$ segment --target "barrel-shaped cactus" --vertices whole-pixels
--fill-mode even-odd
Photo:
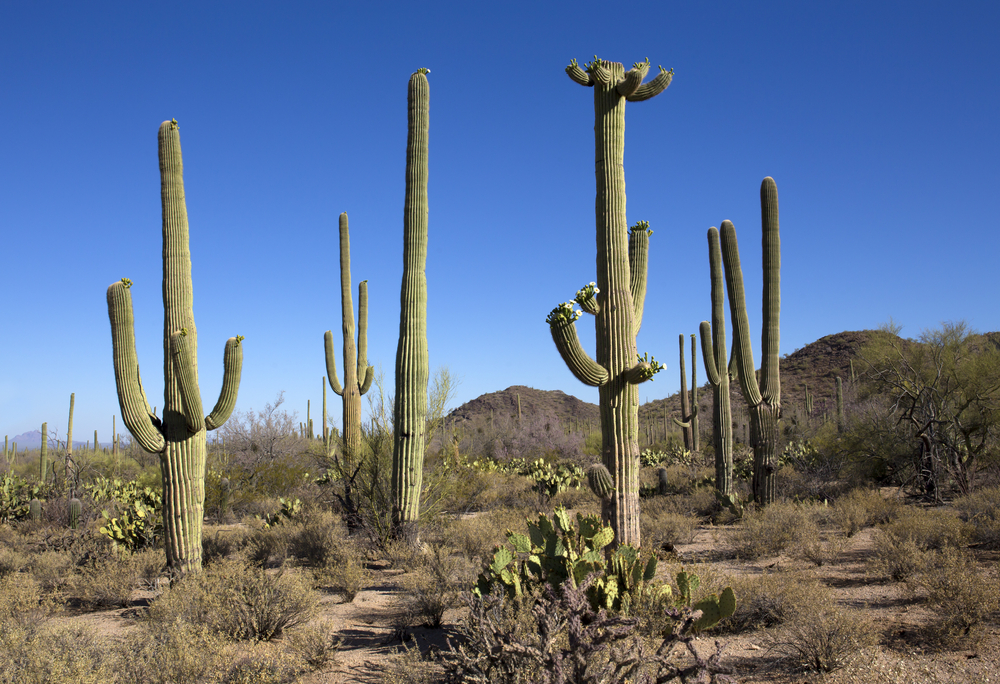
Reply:
[[[644,101],[662,92],[669,84],[673,74],[662,69],[657,77],[643,85],[650,63],[637,63],[627,73],[622,64],[596,59],[583,69],[573,60],[565,71],[575,83],[593,88],[595,116],[597,282],[580,290],[574,302],[595,318],[597,355],[593,360],[581,346],[574,324],[579,315],[570,302],[555,308],[547,319],[556,347],[572,374],[586,384],[598,387],[602,437],[602,461],[614,481],[614,493],[602,503],[602,516],[615,532],[615,544],[639,545],[639,469],[638,384],[651,378],[660,365],[642,360],[637,353],[636,336],[641,325],[646,288],[649,234],[648,223],[638,222],[630,231],[626,218],[624,163],[624,118],[626,101]]]
[[[400,328],[395,367],[394,444],[392,468],[393,520],[394,535],[412,542],[417,541],[425,439],[429,366],[427,339],[427,293],[426,266],[428,231],[428,192],[429,83],[426,77],[427,69],[420,69],[410,77],[408,88],[408,125],[405,178],[403,269],[401,293]]]
[[[212,412],[206,417],[203,413],[197,373],[197,336],[193,312],[193,292],[187,218],[178,127],[175,120],[164,122],[159,129],[158,141],[161,182],[163,254],[164,350],[164,408],[161,421],[150,407],[140,381],[135,342],[130,280],[124,278],[108,287],[107,297],[111,326],[116,384],[123,420],[140,447],[159,456],[163,488],[165,548],[168,566],[180,573],[200,570],[206,455],[206,431],[220,427],[230,416],[236,404],[242,364],[242,337],[233,337],[226,342],[223,356],[224,376],[220,396]]]
[[[31,521],[38,522],[41,520],[42,508],[40,499],[32,498],[29,503],[29,516]]]
[[[773,179],[767,176],[761,184],[762,243],[764,284],[762,302],[762,361],[760,384],[756,379],[741,267],[735,229],[731,222],[723,221],[721,229],[721,245],[734,334],[733,361],[749,414],[750,441],[754,454],[752,489],[754,501],[761,506],[773,503],[775,496],[775,475],[777,468],[778,420],[780,416],[779,333],[780,293],[780,248],[777,189]]]
[[[730,496],[732,492],[733,442],[725,320],[725,288],[719,234],[714,226],[708,230],[709,259],[711,284],[711,322],[703,321],[700,325],[702,356],[709,382],[713,389],[713,445],[715,454],[716,488],[722,496]]]
[[[78,529],[81,515],[82,513],[82,502],[75,496],[70,499],[68,506],[68,524],[71,529]]]
[[[614,483],[610,473],[603,463],[595,463],[586,468],[586,475],[590,489],[599,497],[603,500],[611,498],[614,492]]]

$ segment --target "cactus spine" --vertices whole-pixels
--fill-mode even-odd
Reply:
[[[40,460],[39,465],[39,482],[44,483],[47,476],[48,464],[48,456],[47,452],[48,444],[48,439],[47,422],[43,422],[41,428]]]
[[[427,69],[418,69],[410,78],[408,86],[408,127],[405,178],[403,273],[401,292],[400,328],[395,367],[394,440],[392,476],[394,534],[416,543],[422,479],[429,366],[427,342],[427,300],[426,265],[428,230],[428,192],[429,83],[426,77]]]
[[[780,414],[779,335],[780,293],[780,248],[777,189],[773,179],[767,176],[761,184],[762,245],[764,283],[762,301],[762,365],[759,385],[755,373],[741,268],[735,229],[731,222],[724,221],[721,228],[721,242],[734,336],[733,350],[735,366],[749,415],[750,441],[754,454],[752,489],[754,500],[760,506],[771,504],[775,497],[775,474],[777,466],[778,421]]]
[[[345,458],[348,464],[355,463],[360,457],[362,445],[361,420],[361,396],[367,392],[373,382],[374,368],[367,364],[367,281],[359,282],[358,341],[355,345],[355,325],[351,292],[350,247],[348,216],[343,212],[339,218],[340,258],[342,313],[344,379],[343,386],[338,380],[333,335],[329,330],[324,334],[327,375],[332,390],[343,399],[343,445]]]
[[[730,496],[732,491],[733,447],[732,421],[730,401],[725,322],[725,289],[719,233],[714,226],[708,230],[709,257],[711,284],[712,321],[701,321],[700,330],[703,359],[708,379],[713,389],[713,444],[715,454],[716,488],[723,496]]]
[[[141,385],[135,343],[130,281],[124,278],[108,287],[107,296],[112,335],[116,384],[123,421],[141,448],[160,455],[165,546],[167,565],[181,573],[200,571],[206,452],[206,431],[220,427],[229,418],[236,404],[242,361],[242,336],[230,338],[225,344],[223,384],[218,401],[210,415],[204,418],[200,392],[197,383],[197,336],[193,312],[193,292],[186,206],[184,195],[182,161],[178,127],[175,120],[165,122],[159,127],[158,142],[161,183],[163,253],[164,353],[164,409],[161,420],[154,415]]]
[[[573,60],[565,71],[574,82],[594,89],[595,139],[597,286],[579,291],[575,302],[595,317],[597,357],[594,361],[581,347],[574,324],[578,315],[569,304],[558,307],[548,316],[551,334],[561,356],[575,377],[588,385],[599,387],[602,442],[602,461],[614,481],[614,494],[602,502],[602,517],[614,531],[616,544],[639,545],[639,508],[638,383],[650,379],[659,366],[639,360],[635,340],[641,324],[646,287],[649,225],[641,221],[630,230],[627,223],[624,166],[624,118],[626,101],[643,101],[660,93],[669,85],[673,74],[662,69],[657,77],[642,85],[650,63],[637,63],[626,73],[622,64],[596,59],[584,70]]]

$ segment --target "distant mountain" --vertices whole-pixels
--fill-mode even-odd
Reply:
[[[41,443],[41,430],[33,430],[16,436],[12,438],[9,438],[8,442],[16,442],[19,450],[29,449],[33,450],[40,449]],[[81,441],[74,439],[73,441],[74,449],[86,448],[89,443],[87,440]],[[65,435],[62,435],[61,443],[65,441]],[[111,445],[102,443],[101,446],[106,447]],[[50,442],[50,448],[53,443]]]
[[[462,405],[449,413],[449,421],[459,425],[463,423],[489,419],[492,413],[494,417],[508,416],[514,418],[517,414],[517,405],[520,398],[522,415],[543,416],[547,418],[554,418],[564,425],[594,423],[599,424],[599,409],[597,405],[586,402],[558,390],[550,391],[533,389],[525,386],[512,386],[502,391],[485,394]]]

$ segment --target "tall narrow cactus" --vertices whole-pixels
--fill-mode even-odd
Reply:
[[[322,393],[322,399],[323,403],[322,408],[322,436],[325,453],[329,454],[330,442],[329,438],[328,423],[327,398],[327,392],[326,394],[327,384],[326,378],[324,375],[321,379]]]
[[[724,221],[721,228],[721,242],[734,336],[733,350],[735,366],[749,415],[751,446],[754,452],[752,487],[754,500],[761,506],[773,503],[775,496],[775,474],[777,466],[778,421],[780,414],[779,335],[780,293],[780,248],[777,189],[773,179],[767,176],[761,186],[762,243],[764,284],[762,302],[762,365],[759,385],[756,379],[740,261],[735,229],[731,222]]]
[[[685,450],[694,450],[693,443],[692,424],[693,416],[687,388],[685,350],[685,340],[683,334],[679,334],[679,360],[681,417],[680,419],[674,418],[673,422],[681,429]],[[695,406],[693,411],[697,411],[697,406]]]
[[[844,428],[844,414],[843,393],[842,380],[840,376],[836,376],[836,412],[837,428],[838,432],[842,432]]]
[[[417,540],[423,464],[429,366],[427,340],[427,298],[426,265],[428,230],[428,192],[429,85],[426,75],[429,70],[421,68],[411,75],[408,86],[408,127],[405,178],[403,272],[401,295],[400,328],[395,369],[394,442],[392,477],[394,535],[412,542]]]
[[[41,428],[40,460],[39,463],[39,482],[44,483],[47,477],[48,465],[48,457],[47,453],[48,447],[48,437],[47,422],[43,422]]]
[[[124,279],[108,287],[107,297],[112,336],[116,384],[123,421],[141,448],[159,456],[163,489],[165,551],[168,565],[179,573],[200,571],[206,453],[206,431],[218,428],[229,418],[236,404],[242,364],[242,336],[230,338],[225,344],[223,384],[218,401],[210,414],[204,418],[197,374],[197,336],[193,312],[193,292],[187,218],[178,127],[175,120],[165,122],[159,127],[158,142],[161,179],[164,328],[164,410],[160,421],[151,409],[141,384],[135,344],[132,301],[130,293],[131,281]]]
[[[637,63],[627,73],[622,64],[596,59],[584,69],[574,59],[565,70],[574,82],[594,89],[595,139],[597,282],[578,291],[575,302],[595,317],[597,357],[594,361],[581,346],[574,323],[580,314],[570,302],[555,308],[546,319],[558,351],[573,375],[586,384],[599,387],[602,442],[602,461],[614,484],[614,491],[602,501],[602,517],[615,532],[615,544],[639,545],[639,507],[638,384],[652,377],[660,365],[638,357],[635,339],[642,321],[647,276],[649,224],[639,221],[630,231],[627,223],[624,168],[624,118],[626,101],[643,101],[660,93],[669,85],[673,74],[662,69],[657,77],[643,85],[650,63]]]
[[[73,468],[73,418],[75,402],[75,393],[71,393],[68,420],[66,453],[65,464],[65,478],[72,488],[76,483],[71,483],[71,476]]]
[[[711,227],[708,232],[709,259],[710,267],[712,321],[701,321],[700,328],[703,361],[708,379],[713,389],[713,443],[715,455],[716,487],[720,494],[727,496],[732,495],[733,442],[726,340],[725,315],[725,290],[719,234],[715,227]]]
[[[347,464],[353,464],[360,459],[362,444],[361,419],[361,396],[367,392],[373,382],[374,368],[367,364],[367,322],[368,310],[367,281],[359,282],[359,298],[357,340],[355,345],[355,325],[351,290],[350,247],[348,215],[343,212],[339,218],[339,230],[343,347],[344,381],[342,386],[338,378],[332,330],[324,334],[327,377],[332,390],[343,399],[343,451]]]

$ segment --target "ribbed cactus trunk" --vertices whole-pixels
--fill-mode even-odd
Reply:
[[[48,448],[48,439],[47,422],[43,422],[41,428],[40,460],[39,463],[39,482],[44,483],[47,477],[48,463],[48,456],[47,452]]]
[[[348,464],[354,463],[360,458],[362,447],[361,416],[361,396],[369,390],[375,369],[367,364],[367,280],[359,283],[358,341],[355,345],[355,326],[351,291],[350,246],[348,216],[343,212],[339,219],[339,231],[343,337],[343,366],[344,381],[342,386],[338,378],[332,331],[325,331],[325,354],[328,380],[334,392],[343,398],[343,440],[344,456]]]
[[[779,337],[780,293],[780,248],[777,189],[773,179],[767,176],[761,184],[762,243],[764,283],[762,301],[762,365],[759,385],[756,379],[736,233],[732,223],[724,220],[721,230],[722,251],[733,326],[735,367],[747,406],[750,426],[750,443],[754,453],[752,488],[754,500],[760,506],[768,505],[775,500],[775,475],[777,468],[778,422],[780,415]]]
[[[67,433],[67,442],[65,464],[65,482],[72,488],[77,485],[73,480],[73,419],[75,404],[75,393],[71,393],[69,411]]]
[[[627,222],[624,168],[624,118],[626,101],[641,101],[659,94],[670,82],[672,74],[663,70],[652,82],[642,85],[649,63],[637,64],[626,73],[622,64],[596,59],[583,70],[573,61],[566,70],[572,81],[594,89],[595,137],[597,289],[583,288],[575,300],[585,312],[595,315],[597,354],[596,362],[582,349],[575,328],[576,315],[570,304],[555,308],[548,320],[553,338],[564,361],[578,379],[599,389],[602,441],[602,463],[613,483],[613,491],[602,499],[602,517],[615,530],[615,544],[639,545],[639,468],[638,383],[651,378],[655,368],[637,357],[636,336],[641,324],[646,287],[649,227],[641,221],[630,233]]]
[[[709,255],[711,286],[712,321],[702,321],[700,328],[703,359],[708,379],[713,389],[713,444],[715,455],[716,488],[721,495],[732,496],[733,439],[725,324],[725,287],[718,229],[711,227],[708,232]]]
[[[203,418],[201,397],[197,382],[197,335],[193,313],[193,293],[186,207],[179,133],[176,121],[166,121],[160,127],[158,136],[162,203],[164,333],[164,404],[162,420],[157,418],[151,409],[141,385],[135,345],[132,303],[130,293],[131,281],[125,279],[108,287],[107,297],[111,324],[116,382],[123,420],[141,448],[160,455],[165,546],[168,567],[183,573],[200,570],[206,450],[206,431],[220,427],[229,417],[236,404],[242,361],[242,337],[230,338],[225,345],[223,386],[212,414]]]
[[[428,191],[429,85],[424,68],[411,75],[408,87],[408,128],[405,178],[403,273],[401,293],[400,329],[395,368],[394,441],[392,476],[394,535],[413,543],[417,542],[425,438],[429,366],[427,342],[427,297],[426,266],[428,231]]]
[[[681,416],[680,420],[675,419],[673,422],[681,428],[685,450],[694,450],[693,437],[691,407],[687,386],[685,351],[685,339],[683,334],[679,334],[679,361]]]

